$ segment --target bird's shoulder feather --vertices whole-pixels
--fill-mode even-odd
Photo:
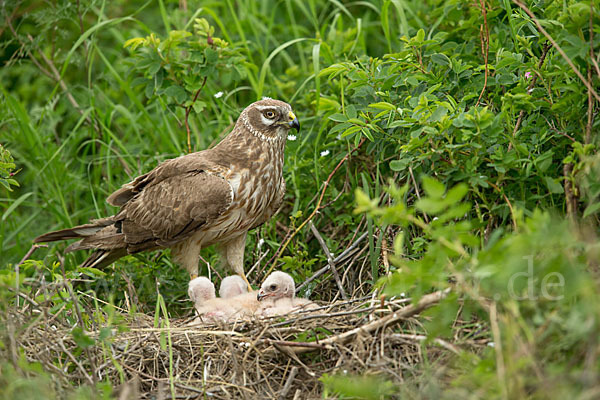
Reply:
[[[214,161],[215,158],[212,154],[212,149],[202,151],[182,156],[164,161],[152,170],[144,174],[137,177],[114,192],[107,198],[107,202],[111,205],[116,206],[123,206],[133,198],[147,188],[159,184],[166,179],[195,172],[205,172],[223,176],[227,172],[225,167]]]

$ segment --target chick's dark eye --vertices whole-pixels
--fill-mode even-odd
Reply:
[[[276,290],[277,286],[275,284],[271,284],[273,285],[269,285],[271,286],[269,287],[271,291],[272,291]]]
[[[270,119],[273,119],[275,117],[275,113],[272,111],[266,111],[265,114],[266,117]]]

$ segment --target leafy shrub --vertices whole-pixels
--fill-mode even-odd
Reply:
[[[0,265],[7,302],[16,281],[15,267],[36,235],[115,212],[102,199],[132,177],[153,168],[159,161],[210,146],[228,130],[243,107],[264,95],[289,100],[302,122],[303,132],[287,142],[285,172],[288,191],[281,214],[249,236],[248,260],[253,264],[268,251],[267,261],[294,232],[288,247],[271,265],[289,269],[297,280],[305,280],[328,261],[304,223],[311,217],[332,253],[339,254],[353,240],[356,229],[369,235],[362,269],[353,264],[343,273],[362,274],[389,295],[407,294],[416,297],[432,290],[451,287],[454,293],[428,313],[425,333],[431,337],[455,335],[461,320],[477,325],[477,339],[494,344],[479,353],[466,351],[437,370],[427,365],[398,390],[408,396],[513,397],[593,397],[598,376],[597,345],[598,316],[597,233],[600,189],[597,148],[600,35],[597,7],[592,1],[543,2],[538,0],[489,2],[371,0],[356,2],[285,1],[161,2],[143,5],[120,1],[105,3],[93,1],[44,3],[5,2],[0,9],[5,28],[0,30],[0,106],[2,139],[0,173],[3,212],[0,230]],[[78,269],[84,254],[67,254],[61,271],[57,262],[62,243],[33,254],[39,261],[23,265],[23,279],[71,280],[84,271],[97,279],[85,290],[122,306],[131,287],[137,292],[137,310],[152,311],[161,300],[172,315],[185,313],[185,272],[172,263],[166,252],[123,258],[106,274]],[[323,380],[327,393],[360,397],[363,389],[379,385],[382,391],[367,394],[385,398],[391,386],[369,375],[355,390],[343,391],[347,377],[332,375]],[[329,301],[332,285],[327,276],[312,283],[306,292]],[[217,257],[211,249],[202,256],[213,265]],[[262,265],[253,272],[258,281],[269,267]],[[10,178],[13,169],[20,169],[18,188]]]

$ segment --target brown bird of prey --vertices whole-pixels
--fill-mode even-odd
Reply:
[[[35,238],[34,242],[47,242],[68,239],[81,239],[66,248],[66,252],[85,249],[94,250],[82,266],[101,268],[128,254],[171,247],[174,259],[189,272],[191,279],[197,277],[200,249],[217,243],[225,264],[249,284],[243,269],[243,258],[247,232],[267,221],[280,207],[286,189],[282,173],[285,145],[289,129],[294,128],[299,131],[300,125],[289,104],[273,99],[264,99],[251,104],[242,111],[231,133],[212,148],[165,161],[151,171],[136,178],[109,196],[106,202],[121,209],[111,217],[93,220],[88,224],[48,233]]]

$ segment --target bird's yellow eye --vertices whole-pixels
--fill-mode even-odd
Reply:
[[[275,113],[272,111],[266,111],[265,114],[266,117],[270,119],[273,119],[275,117]]]

